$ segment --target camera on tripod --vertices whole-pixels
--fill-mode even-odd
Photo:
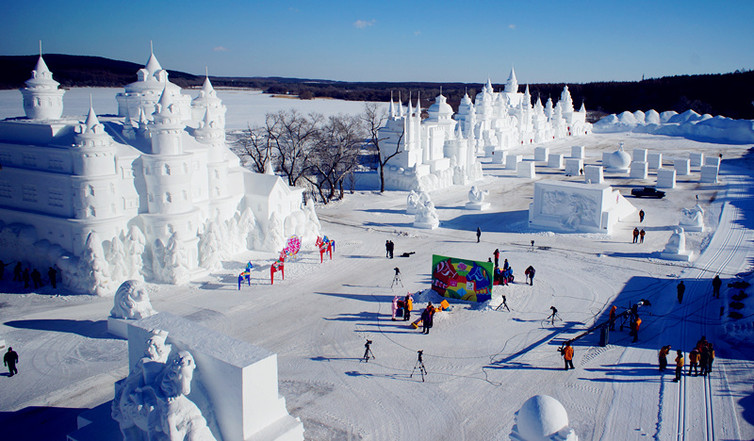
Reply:
[[[367,339],[365,344],[365,348],[366,347],[368,348],[372,343],[372,341]]]
[[[398,267],[396,267],[394,268],[395,274],[396,276],[400,274],[400,271]]]

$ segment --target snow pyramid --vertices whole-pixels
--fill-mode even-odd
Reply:
[[[569,426],[569,422],[567,412],[560,402],[548,395],[536,395],[527,400],[516,414],[515,421],[510,437],[511,441],[578,441],[578,436]]]

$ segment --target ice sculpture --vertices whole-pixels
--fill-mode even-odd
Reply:
[[[123,319],[141,319],[155,314],[156,312],[152,307],[146,287],[143,282],[136,280],[128,280],[120,285],[115,294],[114,299],[114,305],[110,313],[111,317]]]

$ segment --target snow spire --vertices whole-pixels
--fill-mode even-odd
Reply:
[[[511,71],[506,84],[505,87],[504,91],[508,93],[517,93],[518,91],[518,84],[514,69],[512,66]]]
[[[93,99],[90,93],[90,106],[88,114],[85,122],[86,130],[91,131],[95,126],[100,124],[93,108]]]
[[[393,99],[393,92],[391,89],[390,96],[389,113],[389,117],[392,119],[396,118],[395,117],[395,109]]]
[[[148,71],[150,75],[154,75],[158,71],[163,69],[160,64],[156,58],[154,54],[152,41],[150,39],[150,56],[145,66],[146,70]]]
[[[420,95],[420,91],[418,91],[417,94],[417,98],[416,113],[419,118],[421,118],[421,112]]]
[[[585,103],[582,99],[582,105],[579,111],[579,112],[584,113],[586,113]]]
[[[39,44],[40,54],[35,67],[31,73],[31,78],[25,82],[25,87],[21,89],[23,97],[23,104],[26,115],[29,119],[47,120],[58,119],[61,117],[63,109],[63,98],[64,90],[58,89],[59,83],[53,79],[52,73],[47,66],[42,56],[40,39]]]
[[[399,90],[399,96],[398,100],[399,108],[399,118],[401,118],[404,116],[402,102],[401,93]]]

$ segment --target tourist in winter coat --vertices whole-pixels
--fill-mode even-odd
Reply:
[[[405,298],[404,301],[404,318],[403,316],[404,321],[409,321],[413,305],[413,299],[410,293],[408,293]]]
[[[683,281],[680,281],[678,285],[677,286],[677,296],[679,304],[682,303],[683,298],[685,291],[685,286]]]
[[[640,237],[640,243],[643,243],[644,241],[645,235],[646,233],[644,229],[641,229],[639,233]]]
[[[8,350],[4,356],[4,365],[8,367],[9,371],[9,376],[13,377],[12,376],[18,372],[16,365],[18,362],[18,354],[14,351],[13,351],[12,347],[9,347]]]
[[[667,366],[667,355],[669,354],[671,347],[670,345],[665,345],[667,346],[663,346],[659,352],[658,358],[659,362],[659,370],[663,373]]]
[[[613,305],[612,305],[609,315],[609,328],[610,332],[615,330],[615,325],[617,306]]]
[[[633,335],[633,342],[637,342],[638,340],[638,331],[642,321],[637,315],[634,320],[631,323],[631,331],[630,335]]]
[[[633,243],[637,243],[638,242],[639,234],[640,234],[639,229],[635,227],[633,231]]]
[[[481,234],[481,230],[479,226],[476,231],[477,241],[478,244],[480,242]]]
[[[715,353],[714,348],[712,343],[708,343],[708,361],[707,365],[706,370],[707,373],[711,373],[712,365],[715,358]]]
[[[720,294],[720,288],[722,284],[722,282],[719,276],[720,275],[716,275],[713,280],[712,282],[713,290],[713,297],[715,298],[719,298]]]
[[[672,381],[676,382],[680,381],[684,364],[684,359],[683,354],[681,350],[677,350],[677,356],[675,359],[676,364],[675,379]]]
[[[393,321],[396,320],[396,315],[398,307],[397,305],[399,297],[398,296],[394,296],[391,306],[392,314],[392,319]]]
[[[569,370],[569,365],[571,369],[575,369],[575,368],[572,361],[574,353],[574,350],[570,343],[571,342],[566,342],[566,345],[562,352],[565,364],[565,370]]]
[[[707,368],[709,365],[709,345],[704,345],[700,352],[699,365],[700,371],[700,375],[706,376],[707,372]]]
[[[423,334],[429,334],[429,331],[433,324],[433,320],[434,308],[431,301],[426,308],[422,312],[421,316],[423,327]]]
[[[645,213],[642,208],[639,212],[640,223],[642,223],[645,216]]]
[[[528,276],[529,282],[530,280],[530,285],[533,286],[533,281],[535,274],[536,271],[533,266],[530,265],[525,271],[525,275]]]
[[[699,374],[698,370],[699,354],[700,356],[699,351],[695,348],[690,352],[689,357],[689,362],[690,362],[688,374],[689,376],[692,374],[692,370],[694,371],[695,375]]]
[[[497,267],[498,267],[499,260],[499,256],[500,254],[499,249],[497,249],[493,252],[494,260],[494,266]]]

